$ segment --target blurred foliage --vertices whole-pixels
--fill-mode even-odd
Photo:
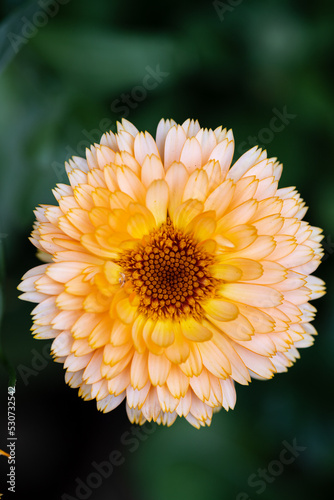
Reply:
[[[80,401],[75,391],[64,386],[62,367],[51,362],[42,343],[32,339],[29,333],[31,305],[18,301],[16,287],[24,271],[38,264],[34,249],[27,239],[34,219],[33,208],[40,203],[53,203],[52,189],[57,182],[67,182],[62,165],[71,154],[83,154],[85,148],[125,115],[140,129],[148,129],[153,135],[160,117],[172,117],[180,123],[189,117],[198,118],[202,126],[213,128],[221,124],[233,129],[236,140],[236,155],[258,143],[285,163],[281,185],[296,185],[310,207],[306,219],[325,229],[325,260],[317,273],[331,286],[334,247],[333,146],[334,123],[333,68],[334,4],[328,0],[317,4],[286,0],[226,2],[111,2],[107,0],[33,1],[3,0],[1,4],[0,43],[0,222],[1,244],[5,251],[4,309],[2,343],[7,357],[18,372],[17,413],[20,470],[17,476],[17,486],[39,498],[60,498],[64,491],[74,496],[77,476],[84,480],[92,470],[92,462],[105,460],[112,449],[122,449],[126,460],[90,497],[96,500],[112,498],[150,500],[219,498],[236,499],[257,498],[256,488],[249,485],[248,478],[280,455],[283,441],[296,441],[307,449],[272,482],[259,497],[272,500],[320,497],[330,486],[334,466],[333,403],[333,314],[329,294],[315,305],[320,309],[315,324],[320,334],[313,347],[302,352],[301,360],[285,375],[279,375],[268,383],[255,382],[249,387],[238,387],[236,410],[215,415],[211,428],[197,431],[181,420],[168,429],[159,428],[131,454],[120,442],[120,434],[130,428],[123,406],[110,414],[100,415],[93,404]],[[276,111],[285,112],[294,116],[279,132],[272,132],[270,123]],[[155,89],[140,91],[149,69],[164,73]],[[6,394],[8,369],[0,368],[2,394]],[[229,5],[224,13],[213,5]],[[5,482],[1,477],[0,491],[5,491]],[[3,460],[0,472],[6,473]],[[24,376],[24,367],[32,372]]]

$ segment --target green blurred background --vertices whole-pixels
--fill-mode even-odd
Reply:
[[[99,414],[93,402],[84,402],[63,381],[63,367],[52,362],[48,355],[50,342],[34,340],[30,334],[32,304],[18,301],[16,286],[26,270],[38,264],[33,246],[28,242],[35,205],[54,202],[51,190],[57,182],[66,182],[62,163],[73,154],[83,154],[84,149],[123,117],[153,134],[160,117],[172,117],[179,123],[190,117],[198,118],[202,126],[214,128],[221,124],[234,130],[237,157],[257,142],[285,164],[280,186],[296,185],[310,208],[306,220],[325,229],[325,259],[317,274],[331,286],[334,245],[333,147],[334,125],[333,69],[334,5],[330,0],[317,3],[285,0],[232,0],[224,2],[173,1],[113,2],[106,0],[60,0],[32,2],[2,0],[0,32],[0,235],[2,291],[1,430],[0,449],[6,446],[7,384],[16,369],[17,453],[16,474],[17,498],[54,499],[89,498],[97,500],[237,499],[310,499],[324,497],[327,490],[332,492],[334,465],[333,400],[333,313],[329,294],[315,304],[319,311],[314,324],[320,333],[313,347],[305,350],[294,368],[268,382],[255,381],[248,387],[237,387],[237,409],[215,415],[211,427],[197,431],[180,418],[170,429],[150,426],[136,438],[127,435],[133,432],[122,405],[110,414]],[[120,451],[122,464],[115,467],[111,475],[94,483],[94,463],[105,461],[113,450]],[[278,463],[285,441],[303,448],[291,463],[283,466]],[[0,492],[10,499],[6,486],[7,462],[0,456]],[[78,489],[78,478],[92,487]]]

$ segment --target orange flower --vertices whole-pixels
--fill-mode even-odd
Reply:
[[[19,287],[23,299],[39,303],[33,312],[33,333],[37,339],[53,338],[52,351],[56,361],[64,363],[66,380],[86,400],[96,398],[98,409],[108,413],[125,399],[129,420],[142,424],[145,420],[171,425],[179,414],[196,427],[210,423],[214,410],[234,408],[236,397],[234,383],[249,384],[251,377],[267,379],[291,366],[299,355],[298,349],[312,345],[316,332],[311,323],[316,309],[308,302],[324,294],[323,281],[311,275],[321,261],[321,230],[301,220],[306,212],[306,206],[294,188],[277,188],[283,166],[274,159],[267,159],[266,152],[254,147],[231,165],[234,149],[233,133],[221,127],[214,130],[201,129],[197,121],[188,120],[181,126],[170,120],[160,120],[155,140],[148,132],[141,133],[129,122],[123,119],[116,134],[104,134],[100,143],[87,150],[86,159],[75,157],[66,164],[70,185],[59,184],[54,191],[58,206],[43,205],[36,209],[36,222],[31,239],[46,263],[28,271]]]

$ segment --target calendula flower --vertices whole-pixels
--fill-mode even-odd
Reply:
[[[230,168],[234,150],[233,131],[201,129],[197,121],[189,120],[178,126],[173,120],[160,120],[155,139],[147,132],[140,132],[129,122],[123,119],[117,134],[107,133],[86,152],[86,159],[75,157],[65,164],[70,184],[58,184],[54,192],[58,206],[42,205],[36,209],[36,221],[31,240],[46,263],[28,271],[19,287],[23,299],[39,303],[33,311],[33,333],[37,339],[53,339],[52,352],[56,361],[64,364],[66,381],[86,400],[96,399],[98,409],[108,413],[126,399],[127,413],[131,422],[143,424],[146,420],[171,425],[179,414],[196,427],[210,424],[213,411],[234,408],[236,397],[234,382],[249,384],[251,377],[267,379],[291,366],[299,355],[298,349],[312,345],[316,332],[311,323],[316,309],[308,302],[324,294],[323,281],[310,275],[318,266],[322,255],[321,230],[302,220],[307,208],[294,187],[277,189],[283,165],[256,147],[243,154]]]

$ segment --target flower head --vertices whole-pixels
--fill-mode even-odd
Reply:
[[[201,129],[197,121],[189,120],[178,126],[173,120],[160,120],[155,139],[147,132],[141,133],[129,122],[123,119],[117,134],[107,133],[86,152],[86,159],[75,157],[66,164],[70,185],[58,184],[54,192],[58,206],[42,205],[36,209],[36,221],[31,239],[46,263],[28,271],[18,288],[24,292],[21,298],[35,302],[33,333],[39,339],[53,338],[52,351],[55,361],[64,363],[66,381],[85,399],[96,399],[98,409],[108,412],[125,400],[130,421],[142,424],[147,420],[171,425],[177,416],[183,416],[196,427],[210,423],[214,410],[234,408],[236,397],[234,383],[249,384],[251,377],[267,379],[291,366],[299,355],[298,349],[312,345],[316,332],[311,323],[316,309],[308,302],[324,293],[323,281],[310,275],[318,266],[322,255],[321,230],[302,221],[307,208],[294,188],[277,188],[282,169],[281,164],[256,147],[245,153],[230,167],[234,150],[233,133],[221,127],[214,130]]]

